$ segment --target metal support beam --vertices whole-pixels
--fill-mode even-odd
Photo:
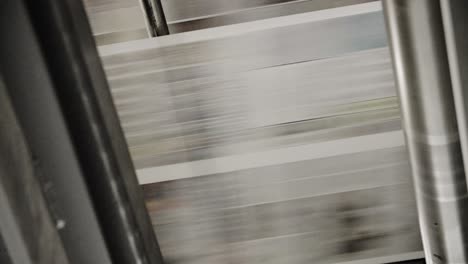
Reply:
[[[2,2],[0,10],[0,34],[7,37],[0,42],[0,69],[19,123],[26,139],[39,172],[37,177],[44,187],[44,194],[52,215],[62,223],[59,232],[67,254],[72,263],[102,264],[110,264],[111,262],[98,221],[83,178],[71,140],[50,79],[50,74],[42,56],[42,52],[39,46],[39,42],[33,31],[31,18],[28,14],[24,1],[20,0],[7,0]]]
[[[115,108],[105,74],[97,50],[82,1],[70,0],[47,0],[43,1],[25,0],[44,58],[62,112],[85,180],[113,263],[134,263],[151,264],[162,263],[162,258],[137,179],[131,158]]]
[[[162,262],[162,257],[144,202],[127,146],[112,100],[110,92],[82,2],[74,0],[57,1],[53,0],[38,1],[30,0],[7,0],[2,2],[0,10],[0,34],[5,37],[0,43],[0,67],[21,127],[41,172],[40,178],[51,213],[59,220],[59,234],[70,262],[92,264],[122,263],[157,264]]]
[[[150,37],[155,37],[160,36],[169,35],[169,31],[165,15],[164,10],[161,3],[161,0],[140,0],[141,5],[146,18],[146,24]]]
[[[6,263],[19,264],[68,264],[69,262],[54,222],[50,214],[38,180],[29,149],[18,122],[2,79],[0,74],[0,234],[4,239],[5,246],[8,251],[9,258]]]
[[[455,110],[440,6],[437,0],[383,0],[384,10],[390,42],[403,119],[403,123],[413,174],[421,230],[427,263],[468,263],[467,237],[468,227],[468,195]]]
[[[464,0],[441,0],[442,15],[450,70],[457,120],[464,160],[464,165],[465,171],[468,171],[468,26],[468,1]]]

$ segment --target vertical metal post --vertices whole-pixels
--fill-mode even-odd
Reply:
[[[5,87],[0,75],[0,232],[2,236],[12,264],[69,264],[68,259],[53,220],[49,212],[46,201],[36,175],[35,169],[28,146],[21,130]]]
[[[164,11],[160,0],[140,0],[141,5],[144,13],[146,17],[146,24],[150,37],[155,37],[160,36],[169,35],[169,31]]]
[[[52,216],[61,223],[59,234],[71,263],[102,264],[110,264],[111,262],[92,202],[72,143],[50,77],[51,73],[44,60],[39,42],[32,28],[34,23],[28,13],[23,0],[7,0],[2,2],[0,10],[0,34],[7,37],[0,40],[0,70],[18,120],[33,157],[34,163],[38,170],[37,177],[43,187],[45,197]]]
[[[464,0],[441,0],[442,15],[450,70],[457,120],[464,160],[464,165],[465,171],[468,171],[468,84],[468,1]]]
[[[113,263],[157,264],[163,262],[161,254],[136,176],[136,173],[112,98],[105,73],[100,60],[84,7],[82,1],[70,0],[46,0],[42,1],[24,0],[33,25],[56,96],[57,101],[63,114],[73,147],[97,215],[107,248]]]
[[[416,192],[420,225],[427,263],[468,263],[467,239],[468,223],[468,195],[456,117],[440,7],[438,0],[384,0],[383,3],[402,113],[404,130],[408,147]]]
[[[45,187],[45,196],[52,213],[60,222],[59,234],[71,263],[101,264],[112,263],[158,264],[163,262],[161,254],[148,214],[120,124],[82,2],[74,0],[46,0],[42,1],[28,0],[5,0],[0,9],[0,34],[7,37],[0,42],[0,68],[19,122],[33,154],[34,160],[41,169],[41,182]]]

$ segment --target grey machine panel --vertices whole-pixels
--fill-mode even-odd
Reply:
[[[145,190],[147,203],[166,263],[385,263],[423,257],[409,166],[402,133],[391,64],[380,3],[375,2],[220,27],[101,47],[100,52],[140,182]],[[167,11],[168,18],[177,16]]]

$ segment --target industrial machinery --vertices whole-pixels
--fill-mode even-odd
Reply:
[[[468,191],[465,174],[468,147],[464,101],[467,84],[468,45],[463,13],[467,8],[465,1],[399,0],[372,1],[368,0],[115,0],[55,1],[21,1],[6,1],[1,31],[9,39],[2,42],[0,96],[8,130],[0,134],[3,159],[1,174],[23,173],[25,177],[14,179],[2,176],[0,194],[2,211],[15,216],[0,222],[1,233],[12,263],[164,263],[168,264],[281,263],[390,263],[406,261],[433,263],[467,263]],[[25,181],[35,196],[16,201],[7,186],[22,186]],[[41,233],[30,234],[27,219],[41,216]],[[40,210],[19,210],[34,200]],[[35,236],[49,237],[48,247],[36,241]],[[20,21],[7,27],[6,21]]]
[[[99,48],[100,53],[140,182],[143,186],[152,220],[165,260],[169,263],[323,263],[357,262],[381,263],[422,257],[416,209],[411,186],[411,175],[403,138],[384,20],[380,3],[374,2],[219,27],[120,44],[106,45]]]

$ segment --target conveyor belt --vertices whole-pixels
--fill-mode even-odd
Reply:
[[[325,9],[356,4],[375,1],[376,0],[238,0],[234,1],[228,0],[162,0],[170,32],[173,33],[183,32],[233,24],[290,15],[310,12]]]
[[[109,44],[129,41],[139,39],[143,39],[148,38],[148,31],[145,23],[145,19],[143,11],[138,0],[84,0],[84,2],[88,16],[97,44],[98,45],[105,45]]]
[[[147,201],[165,260],[170,263],[383,263],[423,257],[408,162],[403,139],[391,65],[379,2],[275,18],[101,47],[100,51],[140,181],[144,186]]]
[[[228,0],[161,0],[162,7],[165,14],[169,30],[171,34],[228,25],[297,14],[343,6],[375,1],[377,0],[238,0],[234,1]],[[88,16],[98,45],[104,45],[148,38],[149,26],[145,24],[146,16],[142,2],[146,0],[85,0]]]

